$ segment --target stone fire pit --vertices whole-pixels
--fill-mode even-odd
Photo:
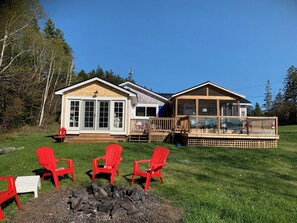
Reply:
[[[102,220],[119,220],[128,216],[139,218],[142,214],[140,210],[146,199],[146,195],[143,190],[135,188],[126,188],[123,186],[115,186],[111,185],[98,187],[100,186],[94,183],[86,189],[76,190],[72,190],[72,195],[69,196],[69,204],[70,210],[74,213],[93,214],[97,219],[99,218]]]
[[[38,198],[30,200],[24,204],[22,202],[22,210],[15,210],[16,217],[10,220],[13,222],[35,222],[48,223],[52,222],[61,223],[81,223],[92,222],[115,223],[126,222],[132,223],[145,222],[150,223],[157,222],[172,223],[181,221],[180,211],[165,201],[155,197],[151,193],[147,193],[141,188],[109,185],[100,187],[96,184],[92,184],[83,189],[62,188],[48,192],[40,193]]]

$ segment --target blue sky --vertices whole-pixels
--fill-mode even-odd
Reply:
[[[288,68],[292,65],[297,66],[297,0],[291,0],[149,0],[107,0],[41,0],[44,9],[56,26],[64,32],[64,37],[74,50],[76,71],[83,69],[87,72],[100,66],[105,70],[111,70],[123,77],[127,77],[130,67],[132,67],[136,83],[161,93],[174,93],[208,81],[213,82],[243,95],[254,104],[258,101],[262,106],[264,97],[267,79],[271,82],[273,98],[283,86],[283,82]]]

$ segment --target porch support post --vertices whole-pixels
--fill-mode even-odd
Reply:
[[[196,112],[195,110],[196,114],[196,118],[199,114],[198,112],[199,110],[198,99],[196,99]]]
[[[221,100],[217,99],[217,122],[218,134],[220,134],[220,125],[221,127],[220,122],[220,101]]]
[[[178,121],[177,117],[178,111],[177,113],[178,105],[178,100],[176,97],[175,102],[175,128],[176,130],[178,128],[177,119]]]
[[[175,102],[175,117],[177,117],[178,113],[177,111],[178,107],[178,99],[176,97]]]

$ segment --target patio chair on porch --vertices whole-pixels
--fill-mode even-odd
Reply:
[[[115,183],[114,182],[114,177],[116,173],[119,177],[118,165],[122,160],[121,154],[122,150],[121,146],[117,144],[111,144],[106,147],[106,152],[104,156],[100,156],[92,160],[93,169],[92,178],[93,183],[95,180],[97,172],[98,173],[107,173],[111,174],[110,181],[111,184]],[[104,162],[103,166],[97,166],[100,161],[100,160],[104,160]]]
[[[0,191],[0,220],[4,220],[4,216],[2,211],[1,204],[7,201],[12,198],[14,198],[16,202],[19,209],[21,208],[21,206],[17,193],[15,183],[15,177],[9,176],[0,176],[0,180],[3,181],[7,181],[7,189],[4,191]]]
[[[66,128],[63,127],[59,129],[59,134],[54,136],[54,140],[58,141],[63,142],[66,137]]]
[[[158,147],[154,149],[153,154],[151,159],[143,160],[139,160],[134,162],[134,166],[131,185],[135,184],[134,183],[134,179],[135,175],[138,176],[146,178],[146,182],[145,185],[144,190],[148,190],[150,184],[151,178],[160,178],[160,179],[163,185],[163,180],[161,171],[162,167],[166,165],[166,160],[169,153],[169,150],[164,147]],[[139,167],[141,163],[149,163],[149,169],[147,170],[141,170]]]
[[[54,181],[56,189],[57,188],[59,188],[59,181],[58,177],[61,175],[66,175],[70,173],[71,173],[72,177],[72,181],[74,182],[74,169],[73,167],[74,161],[70,159],[59,158],[55,158],[52,148],[44,147],[43,147],[36,150],[36,153],[39,159],[39,164],[43,166],[44,168],[44,172],[42,176],[42,181],[47,176],[53,176]],[[60,163],[58,164],[63,163],[61,162],[67,163],[67,167],[58,167],[57,164]]]

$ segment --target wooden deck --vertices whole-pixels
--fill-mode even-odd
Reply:
[[[131,131],[130,135],[114,135],[103,133],[82,133],[78,135],[67,135],[65,142],[66,141],[70,143],[87,143],[91,142],[95,143],[106,142],[128,142],[172,142],[194,147],[207,147],[254,148],[276,148],[279,137],[277,123],[277,117],[235,117],[231,116],[227,117],[210,117],[186,116],[179,118],[161,118],[139,119],[131,119]]]
[[[146,131],[149,137],[148,141],[167,141],[180,139],[182,144],[194,147],[218,147],[251,148],[276,148],[279,137],[277,125],[278,123],[277,117],[236,117],[232,116],[226,117],[207,117],[188,116],[180,118],[154,118],[142,121],[138,120],[130,123],[137,123],[139,124],[133,129],[138,130],[130,134],[142,134],[142,131]],[[145,125],[140,125],[140,123],[145,123]]]

